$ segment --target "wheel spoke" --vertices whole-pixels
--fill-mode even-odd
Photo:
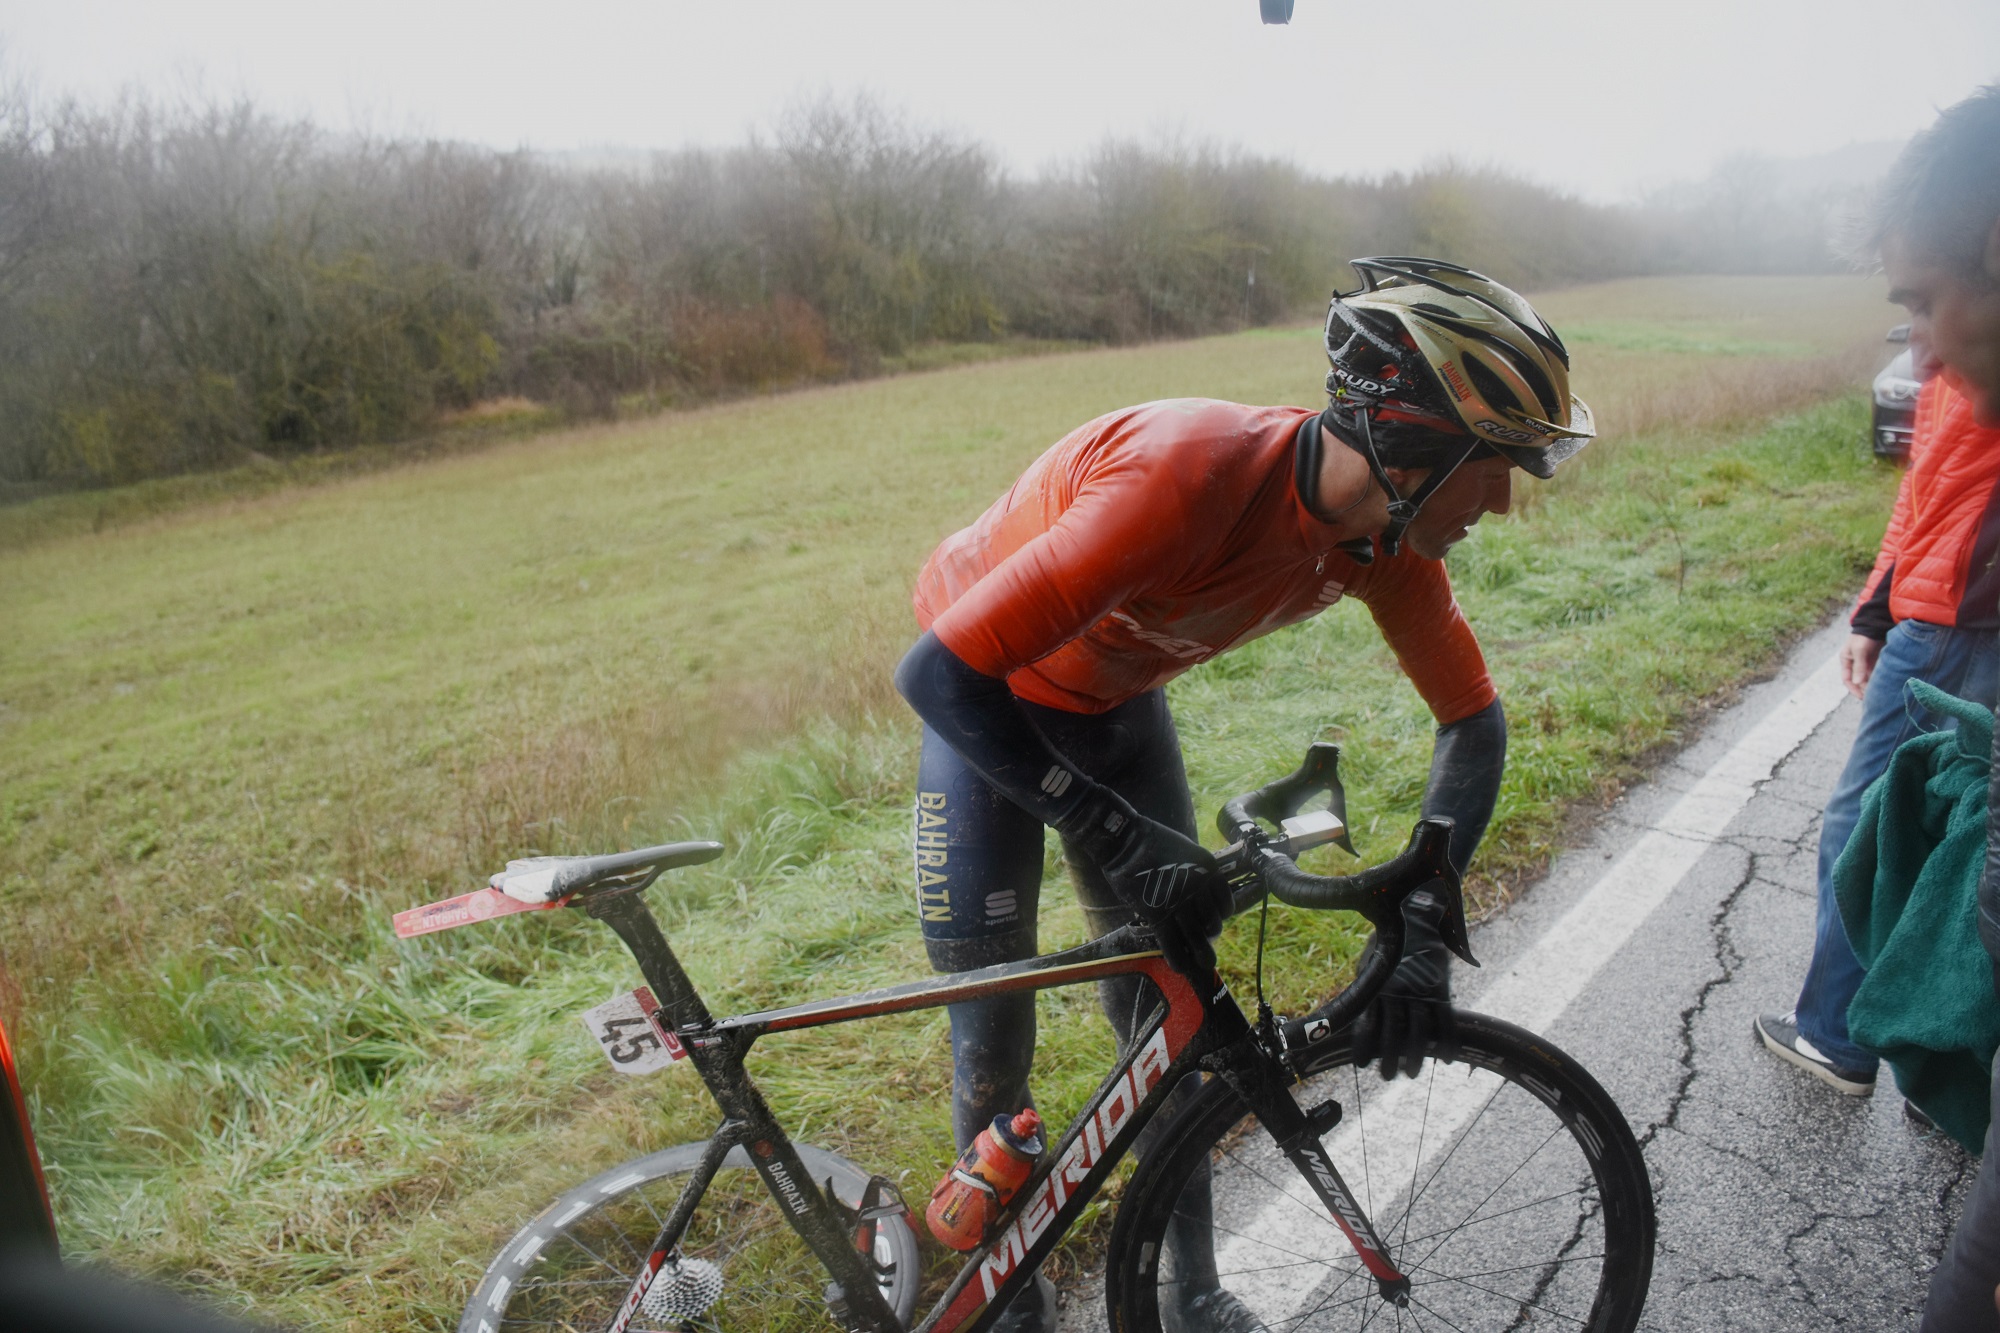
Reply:
[[[1588,1196],[1588,1187],[1579,1187],[1562,1193],[1546,1196],[1462,1222],[1451,1226],[1410,1238],[1408,1245],[1418,1245],[1442,1236],[1446,1237],[1499,1221],[1515,1214],[1571,1198]],[[1579,1210],[1585,1214],[1589,1210]]]
[[[1277,1244],[1262,1236],[1256,1236],[1217,1224],[1211,1218],[1207,1221],[1215,1234],[1242,1240],[1292,1257],[1302,1264],[1316,1264],[1324,1266],[1330,1262],[1323,1256],[1305,1254]],[[1176,1216],[1186,1219],[1196,1219],[1194,1214],[1177,1211]],[[1232,1273],[1267,1270],[1249,1269],[1232,1269]],[[1295,1265],[1271,1265],[1270,1269],[1299,1266]],[[1350,1251],[1347,1256],[1359,1263],[1359,1259]]]
[[[1427,1305],[1416,1297],[1413,1290],[1410,1296],[1411,1306],[1419,1306],[1429,1311],[1432,1315],[1457,1333],[1466,1333],[1459,1324],[1449,1318],[1441,1312]]]
[[[1436,1084],[1437,1060],[1433,1059],[1430,1063],[1426,1084],[1424,1110],[1419,1119],[1417,1147],[1411,1162],[1410,1205],[1405,1207],[1400,1221],[1403,1235],[1398,1244],[1399,1251],[1406,1247],[1409,1220],[1418,1196],[1417,1177],[1423,1163],[1423,1148],[1429,1125],[1429,1116]]]
[[[558,1233],[575,1248],[591,1258],[599,1266],[615,1274],[622,1274],[623,1271],[578,1239],[566,1226]]]
[[[1329,1333],[1332,1329],[1419,1333],[1492,1333],[1494,1329],[1576,1325],[1625,1333],[1637,1326],[1654,1243],[1650,1185],[1629,1129],[1585,1073],[1543,1040],[1474,1014],[1462,1027],[1463,1061],[1433,1061],[1419,1079],[1384,1092],[1351,1064],[1312,1086],[1353,1099],[1339,1131],[1324,1140],[1373,1226],[1394,1246],[1389,1256],[1408,1278],[1405,1296],[1387,1300],[1316,1188],[1271,1150],[1263,1128],[1217,1084],[1209,1113],[1188,1125],[1201,1135],[1159,1159],[1164,1178],[1149,1187],[1143,1171],[1128,1190],[1126,1208],[1142,1207],[1153,1216],[1122,1242],[1118,1262],[1131,1264],[1140,1237],[1154,1246],[1196,1230],[1212,1238],[1216,1266],[1157,1255],[1144,1271],[1162,1303],[1196,1281],[1220,1280],[1274,1333]],[[1159,1193],[1186,1185],[1196,1168],[1213,1171],[1213,1214]]]
[[[1495,1087],[1478,1109],[1466,1123],[1438,1163],[1434,1167],[1421,1188],[1414,1190],[1405,1205],[1404,1214],[1405,1220],[1432,1185],[1452,1162],[1461,1147],[1470,1140],[1473,1128],[1485,1117],[1502,1090],[1509,1086],[1504,1080],[1498,1080]]]
[[[1565,1127],[1559,1122],[1539,1145],[1497,1184],[1454,1226],[1441,1235],[1424,1257],[1425,1261],[1452,1236],[1462,1231],[1488,1202],[1512,1181]]]
[[[1542,1270],[1554,1262],[1559,1264],[1568,1260],[1555,1260],[1521,1264],[1509,1267],[1489,1269],[1462,1274],[1450,1273],[1439,1273],[1420,1282],[1412,1279],[1412,1287],[1454,1282],[1468,1282],[1474,1278],[1503,1276],[1511,1273]],[[1603,1260],[1608,1256],[1601,1252],[1577,1257],[1575,1261]]]
[[[823,1299],[826,1272],[751,1169],[731,1168],[719,1173],[683,1229],[681,1254],[702,1264],[685,1293],[700,1292],[708,1264],[723,1273],[723,1291],[698,1316],[640,1316],[632,1333],[835,1333]],[[541,1333],[546,1330],[598,1333],[620,1306],[643,1257],[673,1210],[666,1201],[681,1199],[694,1154],[679,1156],[689,1166],[634,1175],[632,1184],[600,1198],[585,1185],[554,1205],[572,1220],[533,1253],[525,1272],[513,1266],[495,1269],[474,1299],[490,1303],[489,1288],[502,1292],[496,1325],[505,1333]],[[899,1311],[909,1308],[921,1270],[905,1220],[893,1219],[883,1224],[898,1271],[882,1284],[883,1296]],[[531,1249],[525,1235],[509,1242],[506,1258]],[[664,1270],[655,1289],[664,1295],[680,1277]],[[629,1269],[614,1258],[622,1252],[636,1256]],[[514,1279],[511,1286],[493,1286],[503,1274]]]
[[[1540,1304],[1529,1299],[1460,1279],[1449,1279],[1457,1284],[1465,1286],[1522,1308],[1532,1308],[1560,1319],[1582,1326],[1587,1324],[1589,1320]]]
[[[1224,1151],[1225,1159],[1257,1178],[1285,1199],[1296,1205],[1314,1219],[1330,1230],[1343,1236],[1338,1227],[1326,1213],[1324,1204],[1315,1196],[1303,1198],[1291,1192],[1288,1187],[1290,1179],[1282,1181],[1274,1179],[1254,1164],[1244,1160],[1232,1152]]]

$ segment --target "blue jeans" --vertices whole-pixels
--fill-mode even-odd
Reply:
[[[1815,950],[1796,1004],[1798,1031],[1835,1064],[1857,1071],[1873,1071],[1878,1057],[1849,1040],[1846,1012],[1865,974],[1846,937],[1834,896],[1833,867],[1856,825],[1863,793],[1884,772],[1895,749],[1916,735],[1956,724],[1949,718],[1939,718],[1906,697],[1906,682],[1918,678],[1948,693],[1993,707],[2000,674],[2000,651],[1993,631],[1966,631],[1908,619],[1891,628],[1865,690],[1859,729],[1845,766],[1824,811],[1818,855]]]

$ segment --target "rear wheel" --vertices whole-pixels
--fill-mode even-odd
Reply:
[[[624,1300],[664,1219],[700,1161],[707,1144],[691,1143],[669,1148],[613,1169],[561,1196],[513,1237],[491,1264],[460,1319],[459,1333],[524,1333],[528,1330],[587,1333],[605,1328]],[[824,1302],[828,1273],[789,1224],[741,1147],[730,1151],[683,1234],[679,1262],[662,1270],[648,1294],[647,1305],[630,1326],[634,1333],[751,1333],[838,1330]],[[916,1240],[904,1218],[892,1217],[879,1222],[874,1257],[890,1269],[881,1284],[885,1299],[907,1325],[916,1305],[919,1269]],[[796,1145],[815,1185],[831,1180],[837,1196],[856,1206],[870,1177],[859,1167],[828,1151]]]
[[[1428,1060],[1419,1079],[1384,1083],[1373,1070],[1356,1071],[1343,1037],[1330,1040],[1294,1094],[1303,1107],[1338,1099],[1344,1113],[1321,1141],[1410,1282],[1407,1306],[1387,1303],[1320,1201],[1237,1097],[1215,1079],[1174,1123],[1140,1168],[1119,1209],[1107,1270],[1107,1296],[1118,1333],[1197,1333],[1214,1326],[1293,1333],[1366,1327],[1471,1330],[1549,1326],[1626,1333],[1637,1323],[1650,1279],[1656,1230],[1650,1182],[1630,1128],[1602,1088],[1568,1056],[1526,1031],[1482,1015],[1459,1015],[1460,1050],[1451,1061]],[[1216,1314],[1237,1305],[1256,1318],[1229,1323]]]

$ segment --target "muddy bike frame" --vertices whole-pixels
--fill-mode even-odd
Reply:
[[[1380,888],[1381,913],[1370,911],[1385,948],[1371,952],[1351,986],[1303,1019],[1250,1021],[1217,974],[1201,987],[1169,966],[1144,928],[1129,926],[1069,950],[1018,962],[719,1020],[710,1014],[640,894],[644,884],[581,894],[577,905],[612,928],[636,958],[656,1001],[646,1014],[664,1043],[683,1046],[725,1117],[670,1212],[608,1333],[624,1333],[730,1150],[743,1147],[789,1222],[833,1277],[829,1298],[835,1317],[853,1329],[902,1333],[903,1326],[883,1296],[867,1229],[868,1198],[852,1210],[815,1183],[745,1069],[745,1057],[760,1036],[1136,974],[1147,977],[1165,998],[1016,1197],[990,1241],[972,1253],[915,1333],[983,1333],[1022,1290],[1187,1074],[1206,1071],[1224,1079],[1258,1117],[1348,1239],[1387,1300],[1402,1305],[1410,1283],[1318,1140],[1340,1115],[1337,1103],[1301,1109],[1288,1089],[1298,1078],[1292,1061],[1346,1027],[1386,982],[1400,952],[1400,899],[1417,885],[1434,879],[1450,824],[1427,820],[1401,861],[1426,863]],[[1255,886],[1239,894],[1239,908],[1259,895]]]

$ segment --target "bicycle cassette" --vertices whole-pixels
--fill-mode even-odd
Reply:
[[[720,1269],[712,1262],[697,1258],[668,1259],[662,1267],[642,1300],[641,1309],[649,1317],[662,1320],[691,1320],[705,1314],[722,1295],[723,1279]]]

